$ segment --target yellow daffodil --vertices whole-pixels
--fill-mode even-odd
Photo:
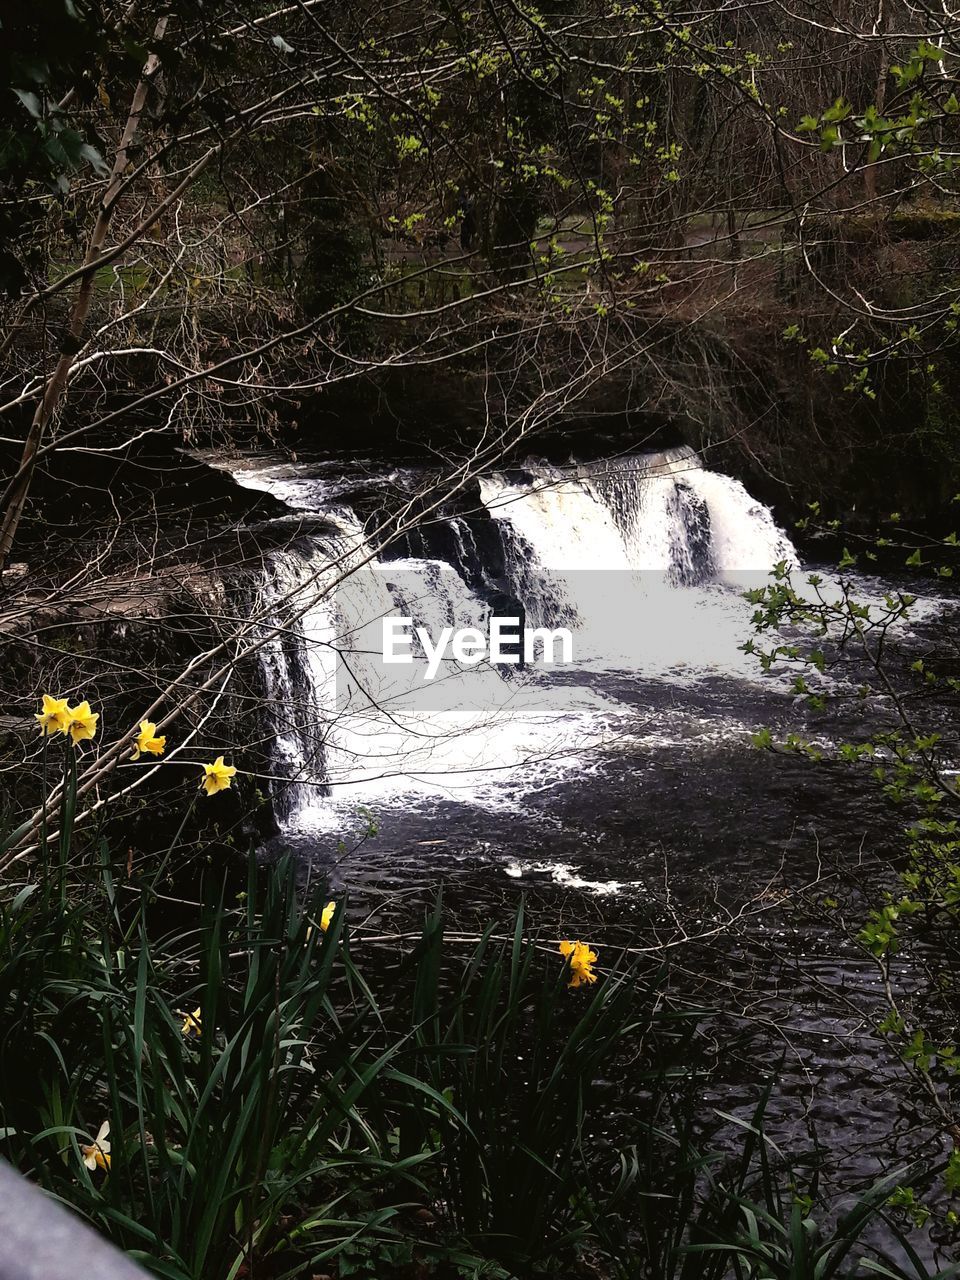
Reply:
[[[84,700],[75,707],[67,707],[66,712],[68,719],[67,730],[75,744],[84,740],[93,739],[96,733],[99,714],[92,712],[88,701]]]
[[[201,1010],[198,1006],[192,1013],[186,1015],[181,1030],[184,1037],[188,1039],[193,1038],[199,1038],[201,1031]]]
[[[42,711],[34,714],[44,734],[51,736],[60,733],[66,733],[70,718],[68,710],[68,700],[64,698],[55,698],[45,694],[42,698]]]
[[[336,901],[331,901],[326,904],[321,914],[320,921],[320,928],[322,932],[326,932],[331,923],[336,910]],[[308,943],[313,936],[314,930],[313,925],[309,925],[306,931],[305,938]]]
[[[135,740],[133,752],[133,759],[138,759],[142,753],[150,753],[158,756],[163,754],[166,740],[165,736],[156,737],[156,724],[144,719],[139,726],[139,732]]]
[[[89,1170],[94,1171],[99,1168],[105,1171],[109,1170],[111,1161],[110,1152],[111,1147],[108,1138],[110,1127],[109,1121],[105,1121],[102,1125],[93,1144],[80,1146],[84,1164]]]
[[[597,976],[593,971],[593,966],[599,957],[588,945],[578,941],[560,941],[559,949],[562,956],[569,959],[571,978],[569,984],[570,988],[577,988],[583,984],[591,984],[597,981]]]
[[[232,779],[237,772],[234,766],[225,765],[222,754],[211,764],[202,765],[206,775],[202,784],[208,795],[212,795],[222,790],[230,788],[232,784]]]

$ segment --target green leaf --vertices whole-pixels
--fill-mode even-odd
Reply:
[[[30,91],[15,88],[13,91],[20,100],[32,117],[37,120],[42,120],[43,116],[42,106],[40,98],[34,93]]]

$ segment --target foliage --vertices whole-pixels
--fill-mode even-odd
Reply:
[[[351,1037],[353,1013],[344,1026],[324,1026],[339,926],[307,936],[309,918],[296,901],[290,869],[282,867],[259,902],[253,876],[244,911],[225,918],[219,897],[206,900],[199,927],[149,940],[150,894],[146,893],[127,921],[106,861],[91,892],[76,903],[37,885],[7,906],[3,919],[3,1005],[10,1032],[2,1058],[2,1107],[7,1153],[20,1168],[81,1209],[121,1246],[168,1276],[235,1275],[246,1257],[283,1246],[282,1215],[309,1184],[317,1196],[312,1211],[319,1222],[342,1197],[337,1185],[347,1173],[374,1183],[384,1167],[381,1147],[354,1109],[378,1064],[364,1055],[366,1036]],[[90,1175],[79,1160],[79,1141],[88,1141],[104,1116],[109,1119],[112,1147],[109,1176]],[[201,1034],[190,1040],[183,1033],[185,1013],[197,1004]],[[399,1187],[407,1168],[392,1161],[391,1174]],[[396,1212],[386,1208],[371,1218],[372,1229]],[[338,1226],[346,1240],[355,1228],[345,1214]],[[312,1242],[316,1228],[303,1222],[299,1231]],[[364,1136],[355,1152],[354,1129]]]
[[[40,244],[31,244],[27,236],[39,236],[40,224],[36,199],[37,189],[63,196],[69,189],[71,175],[86,167],[101,172],[105,161],[84,127],[77,128],[69,112],[60,106],[67,93],[76,93],[82,85],[84,74],[107,45],[103,17],[98,5],[76,4],[71,0],[39,0],[29,5],[9,5],[0,18],[0,187],[3,197],[0,213],[0,290],[17,296],[27,280],[26,266],[39,264]]]
[[[632,1058],[628,1088],[667,1097],[671,1067],[677,1074],[699,1013],[661,1011],[657,996],[664,974],[641,976],[635,965],[614,971],[586,999],[574,998],[561,967],[543,965],[523,940],[525,919],[519,912],[512,940],[494,944],[489,927],[462,973],[457,999],[443,998],[444,973],[439,949],[425,950],[416,972],[410,1018],[416,1032],[418,1066],[437,1096],[448,1097],[454,1109],[439,1107],[428,1117],[408,1116],[401,1130],[401,1150],[414,1151],[426,1140],[425,1124],[436,1127],[440,1140],[442,1198],[459,1232],[480,1250],[515,1268],[521,1259],[545,1259],[597,1234],[603,1239],[634,1179],[599,1180],[588,1129],[598,1124],[596,1080]],[[441,928],[438,914],[431,928]]]
[[[899,816],[903,836],[901,856],[893,878],[872,884],[855,938],[879,967],[886,1008],[875,1014],[877,1033],[892,1040],[920,1086],[933,1115],[955,1146],[960,1141],[954,1087],[960,1071],[957,973],[960,914],[960,844],[955,760],[948,733],[960,688],[955,672],[955,645],[952,630],[914,643],[908,656],[892,638],[917,622],[918,596],[953,578],[958,536],[913,535],[900,527],[899,513],[890,514],[890,531],[876,537],[859,536],[856,553],[845,547],[836,575],[809,574],[801,585],[785,563],[778,566],[772,584],[749,595],[755,605],[754,624],[760,636],[776,630],[792,639],[765,647],[752,640],[744,647],[757,654],[765,671],[793,671],[793,692],[817,719],[855,703],[863,733],[825,743],[821,734],[791,732],[778,742],[768,729],[755,736],[756,747],[801,754],[821,768],[848,767],[864,772]],[[883,562],[913,573],[917,590],[893,590],[877,598],[872,579],[850,575],[863,562],[868,568]],[[818,505],[803,524],[836,535],[838,528],[825,526]],[[951,1195],[955,1191],[949,1171],[944,1182]],[[946,1217],[955,1225],[955,1208]]]
[[[884,1183],[820,1240],[808,1217],[816,1189],[800,1204],[771,1162],[761,1102],[737,1159],[703,1151],[694,1124],[698,1012],[672,1006],[664,971],[612,964],[598,982],[575,986],[559,952],[529,942],[522,908],[505,939],[491,925],[464,959],[447,958],[439,902],[413,950],[386,969],[358,970],[344,904],[325,903],[321,885],[302,887],[289,860],[264,872],[251,853],[243,892],[209,868],[193,903],[168,904],[156,890],[167,858],[145,882],[126,880],[101,839],[82,844],[73,833],[76,779],[69,707],[49,698],[39,719],[65,746],[57,836],[45,820],[35,874],[0,900],[0,1014],[7,1032],[0,1050],[0,1143],[7,1158],[158,1275],[174,1280],[235,1279],[256,1263],[286,1277],[335,1263],[340,1275],[387,1273],[413,1262],[466,1275],[548,1275],[588,1258],[610,1276],[704,1277],[834,1275],[889,1196]],[[632,1129],[602,1135],[606,1075],[634,1095]]]
[[[824,1280],[872,1273],[935,1280],[909,1239],[909,1230],[902,1230],[892,1219],[889,1206],[897,1205],[902,1181],[918,1169],[899,1169],[877,1180],[831,1221],[815,1210],[820,1167],[816,1160],[806,1186],[764,1131],[764,1114],[770,1092],[762,1097],[750,1122],[730,1116],[746,1134],[742,1154],[718,1175],[709,1172],[710,1194],[692,1229],[690,1244],[680,1251],[685,1258],[683,1280],[732,1276],[763,1280]],[[869,1243],[870,1228],[880,1219],[909,1263],[909,1269],[899,1267]],[[959,1272],[956,1266],[937,1272],[936,1280],[946,1280]]]

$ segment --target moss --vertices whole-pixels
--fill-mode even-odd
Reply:
[[[865,244],[879,238],[894,241],[922,242],[944,239],[960,232],[960,210],[929,207],[906,206],[892,211],[886,209],[852,215],[823,215],[810,219],[807,225],[807,237],[829,241]]]

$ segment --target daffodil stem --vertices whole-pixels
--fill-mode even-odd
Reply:
[[[155,888],[165,871],[174,850],[178,845],[180,838],[190,819],[196,807],[199,797],[198,791],[185,812],[180,824],[153,878],[153,887]]]
[[[41,873],[43,885],[47,884],[49,857],[48,852],[48,835],[47,810],[49,801],[48,788],[48,763],[49,733],[44,732],[42,743],[42,793],[43,799],[41,811],[40,847],[41,857]]]
[[[177,830],[157,869],[154,874],[150,888],[152,892],[156,893],[159,882],[186,826],[195,808],[199,797],[199,792],[193,798],[185,813]],[[128,929],[124,937],[124,945],[128,944],[139,921],[136,917]]]
[[[67,889],[67,877],[66,872],[72,841],[73,815],[75,811],[76,791],[76,768],[75,745],[68,735],[63,760],[63,770],[61,786],[61,805],[59,843],[59,882],[61,906],[66,907]]]

